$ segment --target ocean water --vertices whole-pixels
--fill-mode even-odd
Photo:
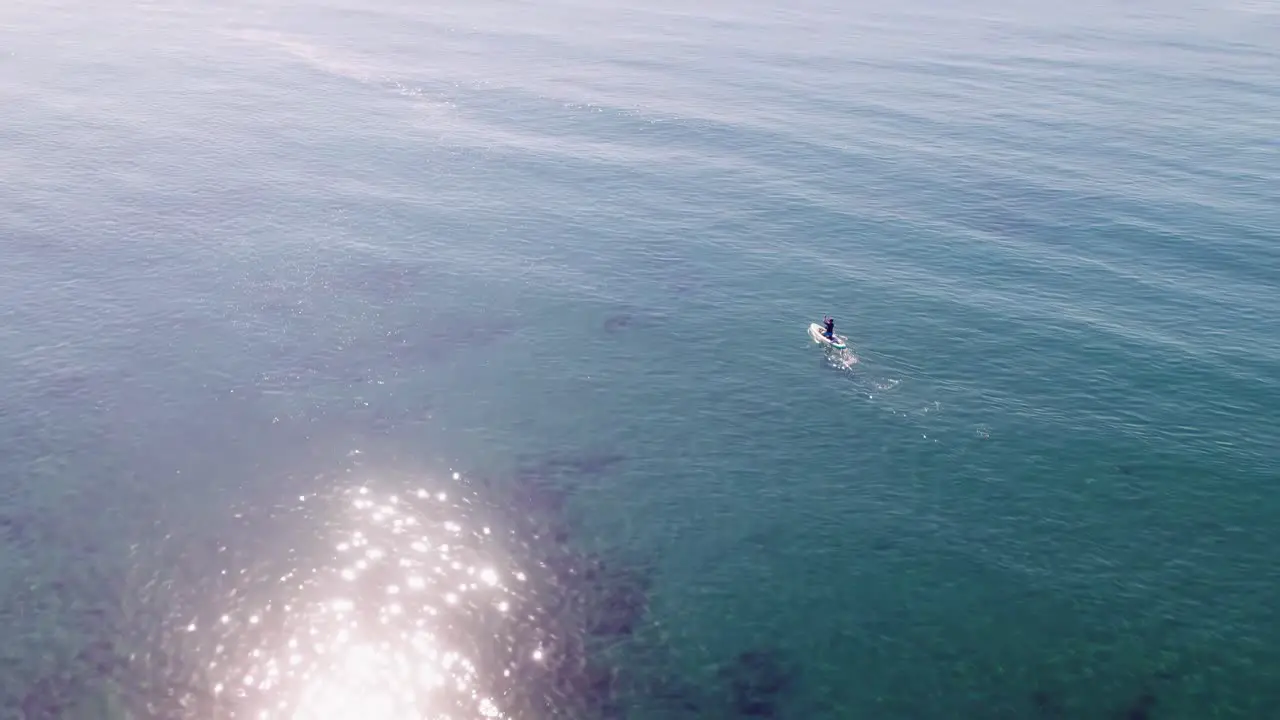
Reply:
[[[1280,524],[1280,6],[1266,0],[1084,2],[696,3],[343,0],[101,3],[11,1],[0,17],[0,718],[768,718],[1274,718],[1280,703]],[[830,312],[853,353],[825,354],[805,328]]]

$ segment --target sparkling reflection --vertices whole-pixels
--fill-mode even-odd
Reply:
[[[291,513],[302,513],[303,523],[322,526],[314,548],[290,553],[288,567],[269,576],[261,564],[221,568],[221,594],[198,603],[208,613],[181,621],[183,656],[199,659],[196,673],[210,688],[203,703],[193,701],[180,716],[307,720],[402,720],[406,718],[510,718],[528,716],[531,680],[539,673],[550,675],[548,647],[572,645],[572,633],[549,625],[530,571],[522,568],[504,546],[522,547],[513,528],[498,533],[467,496],[454,503],[447,492],[423,487],[401,495],[358,485],[328,497],[302,496]],[[548,574],[545,563],[535,562],[535,570]],[[192,709],[206,703],[209,713]]]

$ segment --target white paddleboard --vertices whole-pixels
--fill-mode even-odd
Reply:
[[[835,349],[846,349],[846,338],[836,334],[834,342],[828,339],[824,334],[824,327],[817,323],[812,323],[809,327],[809,333],[815,342],[826,345]]]

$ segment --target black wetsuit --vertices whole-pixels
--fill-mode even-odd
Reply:
[[[834,340],[834,319],[827,319],[825,322],[825,335],[830,339]]]

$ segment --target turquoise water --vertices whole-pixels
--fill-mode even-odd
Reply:
[[[0,653],[0,718],[480,717],[1083,718],[1269,718],[1280,703],[1276,565],[1280,391],[1280,14],[1272,3],[1031,3],[759,4],[413,3],[327,1],[318,4],[10,3],[0,10],[0,381]],[[827,356],[805,331],[829,312],[855,355]]]

